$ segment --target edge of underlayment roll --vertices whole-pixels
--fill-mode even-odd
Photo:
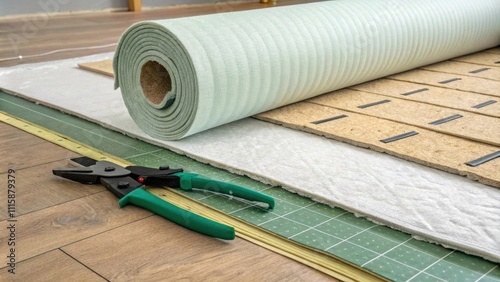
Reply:
[[[451,58],[497,46],[500,42],[500,1],[494,0],[458,0],[438,1],[432,0],[410,1],[382,0],[339,0],[239,12],[144,22],[133,25],[122,35],[114,57],[115,88],[120,87],[128,111],[140,128],[153,137],[165,140],[176,140],[229,122],[345,87]]]
[[[162,26],[153,22],[141,22],[130,27],[121,38],[114,58],[115,82],[115,88],[119,86],[128,110],[135,122],[149,135],[159,137],[168,131],[168,136],[162,139],[174,139],[187,135],[193,123],[198,102],[198,84],[191,57],[177,37]]]

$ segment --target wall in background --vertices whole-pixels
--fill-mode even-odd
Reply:
[[[127,9],[128,5],[128,0],[94,0],[90,1],[84,0],[0,0],[0,16],[10,16],[26,14],[43,13],[68,12],[89,11],[95,11],[113,9]],[[219,3],[230,2],[226,0],[143,0],[143,7],[157,7],[175,5],[201,4],[204,3]]]

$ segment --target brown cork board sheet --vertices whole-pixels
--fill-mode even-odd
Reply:
[[[485,66],[486,67],[492,66],[496,67],[500,67],[500,58],[499,60],[498,56],[500,53],[500,48],[496,48],[488,50],[487,50],[483,52],[473,54],[460,57],[453,59],[453,61],[456,61],[476,64]]]
[[[357,113],[412,125],[431,130],[457,136],[490,144],[500,146],[500,123],[498,118],[428,104],[395,98],[388,98],[381,95],[346,89],[335,91],[335,92],[307,100],[309,103],[313,103]],[[436,125],[431,123],[455,115],[460,115],[461,117],[451,121]],[[370,106],[368,105],[379,102],[384,102],[381,104]]]
[[[500,54],[500,46],[496,47],[493,48],[489,49],[488,49],[482,52],[486,53],[499,54]]]
[[[470,167],[464,163],[497,151],[498,147],[437,132],[401,123],[315,104],[304,102],[294,104],[258,115],[257,118],[341,141],[353,144],[357,146],[368,148],[449,172],[466,176],[474,180],[478,180],[485,184],[500,187],[500,158],[475,167]],[[416,130],[418,134],[413,136],[388,143],[381,142],[381,140]],[[337,119],[317,124],[311,123],[332,117],[341,117]]]
[[[476,77],[500,81],[500,67],[487,67],[480,65],[474,64],[455,61],[446,61],[439,63],[422,67],[421,69],[438,72],[462,75],[467,76]]]
[[[98,73],[112,77],[114,77],[114,73],[112,64],[112,60],[104,60],[100,61],[83,63],[78,64],[79,67],[83,69]]]
[[[256,118],[381,152],[452,173],[462,175],[488,185],[500,187],[500,157],[474,167],[465,163],[500,150],[500,48],[494,48],[483,52],[458,58],[354,86],[310,99],[305,101],[257,115]],[[400,134],[411,133],[409,137],[386,143],[380,141]],[[457,115],[460,117],[437,125],[429,124],[440,119]],[[379,101],[379,105],[368,106]]]
[[[379,79],[374,81],[353,86],[350,89],[377,94],[424,103],[465,111],[496,117],[500,117],[500,102],[498,98],[494,96],[474,93],[428,85],[421,85],[410,82],[385,79]],[[476,107],[476,106],[489,101],[499,101],[482,107]]]
[[[498,81],[487,79],[439,72],[430,71],[418,69],[387,77],[387,78],[403,81],[415,82],[420,84],[436,86],[451,89],[461,90],[463,91],[484,94],[500,97],[500,81]]]

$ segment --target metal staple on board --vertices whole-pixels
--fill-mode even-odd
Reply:
[[[485,102],[484,102],[474,106],[472,106],[472,108],[476,108],[477,109],[482,108],[495,103],[498,101],[494,100],[490,100]]]
[[[492,160],[496,158],[500,157],[500,151],[497,151],[479,158],[468,162],[467,161],[466,165],[474,167],[482,164]]]
[[[482,68],[471,71],[468,73],[475,73],[473,74],[485,71],[491,69],[489,68],[485,68],[487,67],[483,68]]]
[[[340,115],[324,119],[316,121],[310,122],[313,124],[317,124],[315,125],[323,123],[330,121],[337,120],[343,118],[348,117],[347,115],[343,114],[341,115]]]
[[[461,78],[454,78],[450,79],[438,82],[441,84],[446,84],[454,81],[461,80]]]
[[[358,108],[362,108],[362,109],[377,105],[386,103],[391,102],[391,100],[385,99],[380,101],[367,104],[358,106]]]
[[[394,142],[395,141],[410,137],[418,134],[418,132],[414,131],[410,131],[412,132],[409,132],[398,135],[388,138],[380,140],[381,142],[386,143]]]
[[[420,89],[404,93],[403,93],[400,95],[407,96],[418,93],[430,90],[427,88],[422,88]]]
[[[432,125],[437,125],[449,122],[450,121],[463,117],[463,116],[459,114],[457,114],[444,118],[428,123]]]

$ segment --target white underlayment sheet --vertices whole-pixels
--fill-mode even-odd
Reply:
[[[0,70],[0,87],[45,104],[88,119],[151,143],[157,144],[207,163],[275,185],[281,185],[287,189],[332,205],[342,207],[373,220],[418,236],[499,262],[500,258],[500,189],[483,185],[459,176],[432,169],[386,155],[324,138],[248,118],[209,130],[178,141],[162,141],[149,137],[138,128],[128,113],[119,91],[113,91],[113,78],[78,69],[76,64],[113,58],[111,53],[59,61],[24,65]]]

